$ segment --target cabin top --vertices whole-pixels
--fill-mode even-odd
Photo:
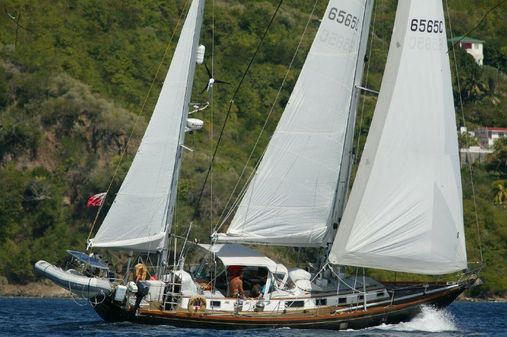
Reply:
[[[200,244],[199,246],[212,253],[214,253],[217,258],[221,260],[225,267],[232,266],[250,266],[265,267],[272,273],[283,273],[287,274],[287,269],[284,265],[277,263],[271,259],[257,251],[248,247],[238,244],[215,244],[211,245],[207,244]]]

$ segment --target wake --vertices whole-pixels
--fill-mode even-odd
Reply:
[[[452,314],[445,310],[437,310],[431,307],[424,306],[420,314],[410,321],[396,324],[391,324],[387,325],[385,324],[375,327],[375,329],[395,331],[404,331],[409,332],[413,331],[434,332],[454,331],[458,330],[454,321],[455,319]]]

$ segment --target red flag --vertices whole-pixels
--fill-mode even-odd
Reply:
[[[102,205],[105,199],[107,192],[103,192],[103,193],[96,194],[88,198],[87,207],[97,207]]]

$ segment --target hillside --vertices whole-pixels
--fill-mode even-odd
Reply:
[[[118,189],[136,150],[154,105],[179,33],[181,17],[185,15],[187,1],[136,0],[125,3],[96,0],[79,1],[71,0],[51,1],[5,0],[0,6],[0,272],[10,283],[26,283],[34,280],[33,263],[41,258],[54,262],[64,261],[66,248],[83,249],[97,210],[85,208],[87,198],[94,193],[106,191],[111,183],[111,196]],[[278,2],[274,1],[215,0],[215,9],[208,3],[201,41],[207,48],[207,62],[211,66],[212,35],[214,39],[214,75],[232,85],[215,85],[212,108],[195,116],[205,121],[205,130],[187,135],[186,144],[196,150],[184,156],[174,230],[178,234],[184,233],[189,221],[194,220],[193,235],[204,241],[219,218],[251,152],[253,156],[246,170],[250,173],[263,150],[289,96],[326,5],[326,1],[319,1],[291,70],[276,101],[276,97],[313,6],[313,2],[290,0],[285,1],[234,103],[208,184],[199,207],[200,217],[193,219],[194,208],[234,89],[241,77]],[[454,36],[465,34],[485,40],[485,67],[478,67],[464,51],[457,50],[457,61],[461,92],[455,87],[457,127],[463,125],[459,96],[463,98],[466,124],[470,130],[480,126],[507,127],[507,35],[506,4],[491,12],[474,31],[470,33],[492,6],[491,1],[448,0],[449,12]],[[495,197],[507,184],[507,142],[501,142],[487,162],[473,164],[478,223],[485,265],[482,275],[486,283],[479,292],[503,294],[507,293],[507,203],[495,204]],[[376,90],[380,87],[396,6],[393,0],[378,0],[376,4],[367,86]],[[470,262],[479,260],[479,243],[469,169],[463,166],[465,220]],[[376,98],[364,95],[356,132],[356,143],[364,144]],[[200,91],[208,81],[205,69],[200,65],[196,73],[192,102],[204,102],[210,98]],[[272,106],[273,113],[256,149],[253,145]],[[287,258],[293,251],[276,250],[281,257]],[[99,215],[99,224],[105,211]]]

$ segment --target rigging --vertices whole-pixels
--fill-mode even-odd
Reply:
[[[479,262],[479,269],[481,269],[484,263],[482,245],[480,231],[479,221],[478,216],[476,196],[472,165],[469,160],[467,162],[468,172],[471,186],[473,203],[474,207],[475,221],[477,236],[480,261]],[[464,112],[463,97],[462,99],[460,80],[458,73],[458,68],[455,47],[459,40],[454,44],[452,44],[453,60],[455,70],[456,82],[458,89],[460,106],[460,110],[462,119],[463,126],[467,127],[466,126],[466,121]],[[446,8],[449,26],[449,31],[451,39],[453,38],[453,33],[450,14],[449,8],[447,0],[445,0],[445,4]],[[506,2],[507,1],[503,1],[490,9],[487,12],[476,26],[471,30],[467,34],[475,30],[482,22],[489,13],[494,9]]]
[[[222,139],[226,124],[230,115],[234,101],[244,80],[250,69],[258,53],[273,22],[278,12],[283,0],[280,0],[267,26],[247,67],[243,73],[242,77],[239,82],[235,89],[231,99],[229,103],[228,109],[215,147],[213,153],[206,175],[203,183],[197,200],[195,206],[194,217],[197,217],[199,213],[199,207],[202,196],[208,179],[212,170],[212,166]]]
[[[134,131],[145,108],[148,100],[154,87],[164,62],[171,46],[177,30],[182,23],[186,12],[182,10],[164,51],[164,52],[149,87],[148,91],[138,112],[127,138],[125,145],[120,154],[120,157],[113,173],[106,191],[106,196],[98,209],[90,228],[90,230],[87,238],[87,242],[89,241],[93,233],[93,231],[106,200],[110,190],[122,164],[129,147],[130,142],[132,139]],[[184,7],[185,8],[190,5],[190,0],[186,0]]]
[[[319,0],[315,0],[312,10],[308,18],[304,29],[301,35],[286,72],[282,81],[263,125],[257,137],[253,147],[239,177],[238,178],[236,183],[219,218],[219,223],[215,228],[213,232],[217,232],[232,214],[235,207],[239,204],[240,200],[246,191],[248,184],[259,164],[264,154],[265,150],[264,150],[247,180],[243,187],[236,198],[236,199],[230,207],[229,206],[236,191],[239,186],[244,175],[252,158],[263,133],[268,123],[276,105],[281,92],[287,80],[289,74],[292,69],[294,63],[307,31],[310,23],[314,15]]]

